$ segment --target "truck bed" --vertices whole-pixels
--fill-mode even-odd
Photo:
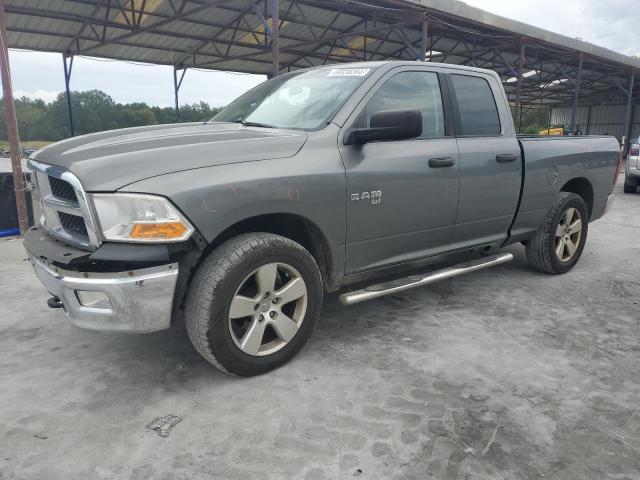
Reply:
[[[584,191],[590,211],[590,221],[600,218],[604,211],[608,197],[612,190],[613,182],[620,156],[620,147],[616,138],[611,136],[560,136],[518,135],[523,161],[523,176],[520,206],[510,233],[513,239],[525,238],[538,228],[559,191],[576,188]]]

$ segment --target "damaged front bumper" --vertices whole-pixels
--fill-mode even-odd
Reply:
[[[59,299],[69,320],[78,327],[91,330],[136,333],[148,333],[170,328],[173,299],[178,273],[178,264],[171,264],[124,272],[108,273],[95,273],[68,271],[49,265],[31,255],[30,256],[35,272],[40,281],[50,293]]]
[[[178,285],[182,264],[182,253],[187,246],[172,246],[176,251],[172,252],[162,245],[110,245],[105,243],[98,250],[91,252],[72,247],[48,235],[41,229],[33,226],[24,236],[23,243],[38,279],[54,297],[48,301],[49,306],[62,308],[71,322],[81,328],[99,331],[147,333],[169,328],[174,312],[174,299],[181,295]]]

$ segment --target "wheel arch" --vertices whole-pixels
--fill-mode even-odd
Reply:
[[[590,181],[583,177],[578,177],[570,180],[565,183],[560,190],[562,192],[567,192],[576,194],[583,198],[587,206],[589,217],[592,219],[594,202],[594,190]]]
[[[279,235],[290,239],[298,243],[310,252],[319,266],[325,287],[329,289],[339,281],[335,277],[334,259],[330,244],[324,232],[312,221],[301,215],[289,213],[270,213],[250,217],[239,221],[227,227],[214,238],[205,249],[202,259],[210,252],[226,241],[240,234],[256,232],[264,232]]]

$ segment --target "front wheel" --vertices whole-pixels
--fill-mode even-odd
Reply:
[[[322,303],[323,289],[319,268],[310,253],[294,241],[280,236],[266,233],[244,234],[227,241],[210,254],[196,272],[187,296],[185,320],[189,337],[198,352],[209,362],[224,372],[244,376],[251,376],[267,372],[287,362],[304,346],[315,327]]]
[[[548,273],[558,274],[567,272],[577,263],[583,251],[588,231],[588,210],[583,198],[573,193],[561,192],[554,204],[548,212],[544,223],[539,228],[534,237],[527,242],[526,249],[528,261],[535,269]]]

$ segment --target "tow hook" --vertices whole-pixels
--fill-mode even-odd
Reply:
[[[49,308],[57,309],[62,308],[63,308],[63,304],[59,297],[55,296],[51,297],[52,298],[47,299],[47,304]]]

